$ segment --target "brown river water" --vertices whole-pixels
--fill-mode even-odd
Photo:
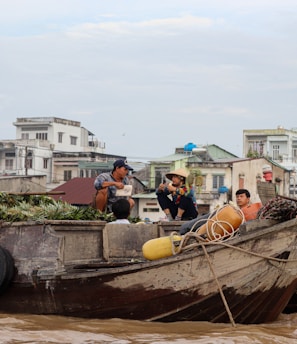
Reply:
[[[76,318],[56,316],[18,315],[0,314],[0,344],[32,343],[52,343],[87,344],[95,343],[106,344],[137,344],[141,343],[160,344],[192,344],[201,343],[206,344],[215,343],[226,344],[265,343],[269,344],[280,343],[297,343],[297,313],[293,314],[282,314],[277,321],[268,324],[248,325],[215,324],[207,322],[182,322],[166,323],[134,321],[115,319],[105,320]]]

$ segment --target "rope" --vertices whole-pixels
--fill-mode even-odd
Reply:
[[[245,221],[244,215],[242,211],[236,206],[232,203],[225,205],[218,209],[212,217],[207,220],[206,225],[206,231],[208,238],[211,238],[211,240],[221,240],[228,237],[233,237],[238,230],[240,225]],[[230,205],[233,209],[241,219],[241,221],[237,226],[236,228],[229,222],[219,218],[221,212],[226,208],[230,208]]]
[[[179,253],[180,246],[181,240],[177,240],[177,238],[180,238],[180,235],[176,232],[172,232],[170,233],[171,247],[172,251],[172,255],[177,255],[175,254]]]
[[[205,239],[198,235],[196,235],[196,238],[200,238],[199,239],[204,242],[199,244],[203,247],[202,248],[207,259],[209,267],[217,285],[220,295],[228,315],[231,323],[233,327],[236,327],[230,308],[227,302],[224,294],[211,262],[207,251],[204,245],[209,243],[205,241]],[[179,245],[177,249],[176,245],[177,243],[178,242],[174,241],[174,235],[176,235],[176,232],[172,232],[170,236],[172,245],[172,254],[174,255],[181,252],[183,246],[186,242],[187,240],[190,236],[186,234],[179,242]],[[192,249],[195,246],[191,245],[188,245],[187,248],[191,246]]]
[[[224,305],[229,317],[229,319],[233,327],[236,327],[236,325],[229,307],[222,289],[215,272],[213,268],[213,266],[211,262],[207,251],[204,244],[202,244],[202,246],[203,250],[208,262],[209,267],[213,275],[215,280],[218,287],[218,289]]]
[[[181,240],[178,252],[176,253],[180,253],[187,250],[202,246],[203,245],[219,245],[234,249],[235,250],[261,258],[272,261],[281,262],[297,262],[297,259],[289,259],[291,260],[285,259],[272,257],[261,254],[251,251],[229,244],[225,242],[217,241],[207,241],[202,237],[195,233],[186,233],[184,238]],[[189,237],[193,237],[200,241],[199,242],[193,243],[187,246],[184,245],[189,239],[185,238],[186,236]],[[183,244],[184,246],[182,247]]]
[[[282,262],[288,262],[288,260],[274,257],[270,257],[238,247],[219,241],[208,241],[204,238],[194,232],[186,233],[184,237],[182,237],[177,251],[175,245],[174,248],[173,254],[181,253],[182,251],[189,250],[201,246],[208,263],[211,272],[217,285],[221,298],[229,318],[230,322],[234,328],[236,325],[231,311],[220,284],[215,271],[212,264],[208,253],[205,246],[210,245],[219,245],[237,250],[238,251],[242,252],[258,257],[271,261]],[[199,241],[197,242],[186,246],[187,241],[192,237]],[[289,262],[297,262],[297,259],[293,259]]]
[[[194,232],[199,231],[199,228],[203,225],[205,225],[207,237],[212,240],[222,240],[226,238],[230,238],[234,236],[237,232],[241,224],[245,222],[244,214],[238,206],[231,202],[215,210],[209,214],[207,218],[198,219],[192,226],[189,232]],[[226,207],[232,207],[233,209],[241,219],[241,223],[237,224],[236,228],[229,222],[225,220],[219,218],[220,214]],[[234,219],[234,213],[233,216]]]
[[[236,327],[236,325],[229,306],[226,299],[212,264],[208,253],[205,246],[210,245],[219,245],[237,250],[269,261],[286,262],[297,262],[297,259],[290,260],[266,256],[261,254],[243,249],[239,247],[222,242],[222,240],[227,238],[229,239],[233,237],[237,232],[239,227],[235,229],[231,224],[226,221],[219,220],[217,217],[219,211],[217,211],[214,217],[212,212],[209,216],[207,221],[212,223],[209,230],[206,231],[208,238],[215,238],[210,241],[206,238],[193,231],[198,223],[205,220],[197,220],[193,225],[190,231],[180,238],[181,240],[174,239],[174,235],[179,235],[175,232],[171,233],[170,237],[172,245],[172,254],[175,255],[187,250],[193,249],[193,248],[201,246],[208,263],[211,272],[217,285],[219,292],[230,321],[233,327]],[[195,238],[198,242],[186,245],[190,238]],[[238,208],[238,210],[242,216],[242,224],[245,220],[242,211]],[[219,234],[216,232],[217,226],[221,229],[223,234]],[[227,225],[228,230],[222,225]]]

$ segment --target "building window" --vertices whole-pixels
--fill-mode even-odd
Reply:
[[[28,140],[29,138],[29,133],[22,133],[21,135],[21,139],[24,140]]]
[[[70,170],[65,170],[64,173],[64,181],[67,181],[71,180],[72,176],[72,171]]]
[[[248,150],[247,157],[259,157],[264,155],[264,142],[261,140],[253,140],[255,141],[250,140],[249,142],[248,140]]]
[[[90,171],[91,175],[92,178],[96,178],[97,176],[97,174],[95,170],[92,170]]]
[[[291,171],[290,180],[290,186],[289,191],[291,197],[291,194],[293,198],[295,198],[296,192],[296,172],[294,169],[292,173]]]
[[[29,127],[26,126],[25,128],[21,128],[22,131],[35,131],[33,132],[38,131],[46,131],[49,129],[45,126],[43,126],[35,127],[37,126]]]
[[[15,152],[6,152],[5,155],[5,157],[15,157]]]
[[[70,136],[70,144],[73,145],[77,145],[77,137],[71,136]]]
[[[169,171],[170,173],[170,168],[164,167],[156,167],[155,170],[155,183],[154,187],[157,188],[162,182],[163,184],[163,180],[165,177],[165,173],[166,175]]]
[[[48,134],[46,133],[36,133],[36,139],[43,140],[47,140]]]
[[[143,212],[160,212],[159,208],[143,208]]]
[[[13,168],[13,159],[5,159],[5,169],[8,170],[12,170]]]
[[[44,158],[43,161],[43,167],[44,169],[48,169],[48,165],[49,159],[48,158]]]
[[[33,154],[32,150],[27,150],[26,148],[25,164],[25,168],[28,169],[30,168],[31,170],[33,167]]]
[[[63,139],[63,132],[59,132],[58,135],[58,142],[61,143],[62,143]]]
[[[29,157],[26,159],[26,163],[25,164],[27,169],[32,169],[33,167],[33,158],[31,157]]]
[[[294,145],[293,144],[292,151],[292,159],[293,161],[291,162],[296,163],[297,161],[297,147]]]
[[[224,186],[224,176],[222,175],[213,175],[213,190],[217,190],[222,186]]]
[[[272,159],[275,160],[279,160],[280,158],[280,146],[278,145],[273,145],[272,148]]]

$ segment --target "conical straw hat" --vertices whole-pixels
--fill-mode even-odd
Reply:
[[[170,172],[166,174],[166,177],[171,180],[174,175],[180,176],[184,178],[187,178],[189,174],[189,172],[184,168],[179,168],[179,169],[172,171],[170,171]]]

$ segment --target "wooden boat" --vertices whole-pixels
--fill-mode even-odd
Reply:
[[[186,246],[175,255],[151,261],[144,259],[142,252],[142,245],[153,238],[168,236],[173,232],[178,232],[179,222],[162,222],[154,224],[107,224],[103,221],[59,221],[2,223],[0,230],[0,293],[0,311],[7,313],[52,314],[58,315],[93,318],[117,318],[167,322],[178,321],[197,321],[226,322],[250,324],[274,321],[284,309],[297,288],[297,218],[279,223],[274,220],[256,220],[241,224],[236,234],[225,240],[213,241],[199,240],[192,231],[182,238]]]

